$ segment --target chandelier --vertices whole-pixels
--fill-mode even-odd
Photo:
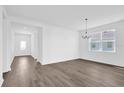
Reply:
[[[83,39],[89,39],[90,37],[88,34],[87,26],[87,22],[88,20],[89,19],[85,18],[86,27],[85,32],[82,36]]]

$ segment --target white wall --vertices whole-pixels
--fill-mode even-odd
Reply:
[[[13,50],[10,50],[10,48],[14,47],[14,42],[12,42],[14,39],[14,31],[11,30],[13,29],[10,22],[15,22],[25,24],[34,26],[38,27],[39,30],[37,35],[34,36],[39,37],[35,39],[35,44],[33,45],[37,45],[39,46],[35,46],[35,50],[33,50],[33,53],[38,60],[39,61],[43,64],[48,64],[58,62],[74,59],[79,58],[78,51],[78,32],[69,30],[64,28],[53,25],[50,25],[45,23],[39,22],[35,22],[37,21],[22,18],[10,17],[8,19],[8,28],[7,32],[9,35],[7,41],[8,39],[8,44],[12,45],[8,47],[8,59],[7,61],[8,67],[7,67],[8,69],[11,64],[13,56],[14,58]]]
[[[32,53],[33,56],[35,57],[39,56],[37,57],[40,58],[39,53],[39,51],[37,47],[38,47],[37,42],[38,32],[39,31],[41,30],[41,29],[38,24],[34,22],[34,23],[29,21],[27,22],[28,21],[21,22],[23,21],[19,19],[17,20],[16,18],[12,20],[11,18],[7,17],[5,17],[3,21],[4,25],[3,37],[5,38],[3,38],[4,40],[3,46],[4,45],[3,49],[4,47],[3,51],[4,49],[3,55],[4,53],[3,60],[3,72],[7,72],[7,71],[11,70],[10,67],[14,57],[15,56],[14,53],[15,34],[16,32],[27,33],[25,32],[32,34],[32,38],[33,36],[32,41],[33,41],[32,46],[33,46]],[[22,31],[22,30],[20,31],[18,24],[15,26],[14,27],[13,23],[16,22],[20,24],[22,24],[21,26],[24,24],[26,25],[24,26],[30,26],[31,24],[31,28],[32,27],[30,31],[26,30],[28,31]],[[34,27],[35,25],[36,27],[36,28]],[[38,31],[36,31],[37,29]],[[35,31],[32,31],[33,30]]]
[[[31,55],[35,57],[35,56],[39,55],[36,53],[38,52],[37,45],[38,47],[37,40],[38,37],[37,36],[39,29],[36,28],[38,27],[35,27],[25,24],[13,22],[9,23],[11,24],[11,29],[10,27],[11,31],[11,34],[13,31],[14,34],[13,35],[14,39],[10,42],[14,41],[15,42],[13,43],[18,46],[18,44],[15,44],[16,42],[15,41],[16,37],[15,39],[16,34],[23,34],[24,36],[22,36],[23,38],[21,39],[20,37],[20,40],[23,40],[24,38],[25,35],[28,35],[29,36],[30,34],[31,40],[31,46],[30,44],[31,48],[32,49],[29,48],[30,51],[31,49],[30,53],[28,55],[31,53]],[[13,51],[14,53],[15,56],[15,53],[20,52],[18,51]],[[17,48],[15,46],[13,47]]]
[[[91,60],[99,62],[103,62],[104,63],[116,65],[120,66],[124,66],[124,20],[120,21],[114,23],[108,24],[101,26],[93,28],[88,30],[90,32],[99,31],[103,31],[107,29],[107,30],[110,29],[116,29],[116,34],[117,32],[116,37],[116,53],[99,52],[92,52],[88,51],[88,42],[87,40],[83,40],[81,37],[81,32],[79,32],[80,36],[79,40],[80,46],[79,44],[80,48],[80,57],[83,59]]]
[[[7,42],[8,42],[7,39],[7,34],[8,36],[7,29],[7,21],[4,16],[3,23],[3,42],[4,40],[3,45],[3,51],[4,49],[3,56],[3,72],[6,72],[7,64],[7,55],[8,57],[7,50],[8,45]]]
[[[9,60],[8,61],[9,68],[12,62],[12,58],[13,59],[15,55],[15,50],[14,52],[15,47],[14,49],[15,46],[15,42],[16,44],[15,39],[15,34],[17,33],[26,34],[30,34],[31,36],[31,55],[39,60],[39,52],[43,52],[38,50],[41,50],[39,49],[38,48],[39,44],[37,40],[38,38],[38,34],[40,30],[40,29],[41,28],[30,25],[29,24],[24,22],[24,23],[17,21],[19,20],[14,21],[12,20],[8,20],[10,21],[9,24],[10,26],[8,32],[10,33],[8,37],[11,37],[7,39],[9,40],[8,44],[12,45],[8,47],[8,51],[9,49],[8,53],[9,55],[7,59],[11,59]],[[26,30],[25,28],[26,26]],[[10,49],[11,48],[13,49]]]
[[[2,77],[2,72],[3,72],[2,68],[3,64],[2,65],[3,59],[3,10],[1,6],[0,7],[0,87],[1,85],[3,80]]]
[[[48,64],[58,62],[74,59],[79,58],[78,53],[78,32],[62,28],[63,27],[59,27],[51,25],[45,25],[45,27],[43,31],[43,60],[42,64]]]

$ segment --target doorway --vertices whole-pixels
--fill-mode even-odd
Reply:
[[[15,51],[15,56],[29,55],[31,55],[31,34],[15,33],[15,45],[14,43]]]

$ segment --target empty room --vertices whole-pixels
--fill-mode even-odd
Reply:
[[[124,87],[124,11],[124,5],[0,5],[0,86],[3,87]]]

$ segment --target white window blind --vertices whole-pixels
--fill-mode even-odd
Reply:
[[[115,29],[112,29],[110,30],[98,32],[95,32],[91,33],[91,38],[89,40],[89,49],[90,51],[103,52],[115,52]]]

